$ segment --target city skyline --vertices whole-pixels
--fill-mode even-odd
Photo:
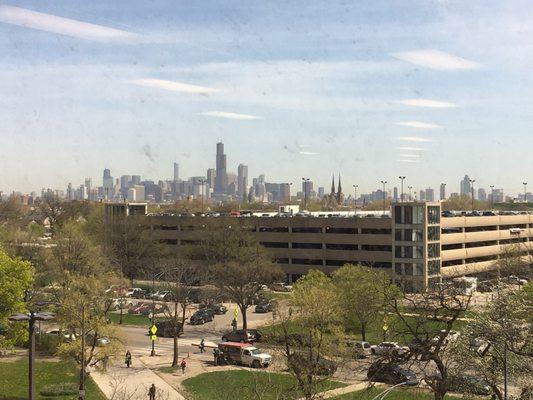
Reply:
[[[406,174],[415,188],[436,187],[443,181],[455,186],[456,177],[468,173],[481,186],[503,187],[508,193],[520,193],[531,140],[529,129],[533,121],[529,106],[532,91],[528,61],[533,51],[528,45],[533,11],[524,3],[512,1],[487,7],[481,2],[458,3],[434,1],[362,2],[355,4],[293,2],[276,6],[254,1],[245,6],[230,2],[178,3],[154,2],[148,11],[139,0],[124,5],[75,1],[67,5],[52,2],[14,1],[0,7],[1,50],[0,75],[2,134],[0,190],[27,192],[45,187],[58,188],[87,177],[97,177],[102,167],[153,177],[169,177],[168,166],[177,161],[185,177],[205,169],[205,160],[212,158],[212,142],[223,141],[233,152],[227,168],[235,171],[239,162],[250,166],[250,176],[266,171],[271,180],[297,182],[301,176],[315,177],[315,185],[327,187],[330,170],[342,174],[344,180],[371,189],[376,181]]]

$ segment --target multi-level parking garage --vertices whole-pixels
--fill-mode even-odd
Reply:
[[[441,217],[441,207],[439,202],[411,203],[394,203],[390,213],[361,216],[299,217],[243,217],[221,216],[216,218],[216,224],[229,227],[239,226],[248,231],[265,247],[287,275],[288,282],[293,281],[311,269],[320,269],[328,274],[347,263],[363,264],[382,269],[390,273],[393,280],[400,281],[409,290],[420,290],[447,278],[476,274],[496,268],[499,257],[510,248],[519,250],[524,257],[529,255],[531,243],[529,238],[533,236],[533,215],[506,215]],[[167,215],[145,215],[146,221],[150,225],[155,239],[170,246],[179,254],[187,246],[196,245],[201,242],[205,231],[214,221],[214,217]],[[108,215],[125,213],[128,206],[123,204],[108,204]],[[138,214],[139,204],[133,211]]]

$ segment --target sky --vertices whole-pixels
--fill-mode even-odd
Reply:
[[[249,178],[264,174],[269,182],[293,182],[299,187],[302,177],[311,178],[317,186],[329,187],[332,174],[341,174],[345,193],[356,183],[360,194],[380,188],[383,179],[389,187],[399,186],[398,175],[406,176],[405,184],[418,190],[446,183],[448,192],[459,191],[459,182],[466,173],[482,188],[494,185],[508,193],[522,192],[522,182],[532,181],[533,72],[533,8],[529,1],[378,0],[344,1],[231,1],[132,0],[108,1],[0,1],[0,189],[6,193],[14,190],[27,192],[45,187],[65,189],[69,181],[78,186],[86,176],[93,178],[93,185],[101,185],[102,169],[110,167],[113,177],[135,173],[145,179],[171,179],[174,161],[179,163],[181,178],[202,175],[215,164],[216,141],[224,141],[229,171],[236,171],[238,163],[249,165]]]

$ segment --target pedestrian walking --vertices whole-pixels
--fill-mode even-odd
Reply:
[[[235,317],[232,321],[231,325],[233,329],[233,331],[236,331],[237,327],[237,321]]]
[[[152,383],[151,387],[150,387],[148,392],[149,396],[149,400],[155,400],[156,394],[156,389],[155,384]]]
[[[185,373],[186,368],[187,364],[187,362],[185,358],[183,358],[180,364],[181,369],[182,371],[182,375],[186,374]]]
[[[200,353],[204,353],[205,351],[205,340],[206,339],[202,338],[199,346],[200,352]]]
[[[219,362],[220,350],[217,348],[216,347],[213,351],[214,361],[214,365],[217,366]]]
[[[129,350],[127,350],[125,357],[125,363],[127,366],[127,368],[131,368],[130,367],[132,363],[132,358],[131,354]]]
[[[102,362],[102,368],[103,372],[106,372],[107,370],[108,362],[109,358],[107,355],[103,357]]]

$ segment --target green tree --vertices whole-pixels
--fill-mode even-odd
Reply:
[[[306,400],[316,398],[320,385],[327,377],[323,370],[327,363],[331,364],[333,357],[338,360],[339,355],[344,353],[341,345],[343,334],[342,321],[336,289],[331,279],[321,272],[316,270],[312,270],[294,285],[288,310],[280,309],[276,311],[276,317],[279,321],[275,329],[275,334],[281,342],[283,355],[286,359],[289,372],[297,380],[297,387],[303,394]]]
[[[532,384],[530,378],[533,374],[533,285],[528,283],[523,290],[510,293],[497,293],[495,298],[475,314],[464,331],[461,338],[452,354],[458,369],[462,371],[467,370],[475,371],[483,376],[499,399],[504,399],[504,373],[507,368],[509,382],[515,386],[521,386],[525,391]],[[476,346],[471,345],[476,342]]]
[[[435,400],[442,400],[449,390],[450,378],[449,372],[453,365],[453,359],[449,356],[451,347],[447,345],[451,332],[457,330],[460,320],[465,317],[466,312],[470,309],[471,295],[465,296],[451,285],[442,285],[436,287],[431,291],[414,294],[404,294],[400,297],[396,291],[388,291],[386,311],[395,319],[391,326],[391,335],[401,338],[410,337],[413,344],[408,352],[397,360],[397,362],[409,363],[419,359],[426,360],[432,367],[424,369],[422,378],[434,393]]]
[[[359,329],[363,340],[366,340],[366,333],[369,326],[377,321],[382,319],[378,313],[384,309],[386,292],[391,278],[384,272],[359,265],[347,264],[333,273],[333,283],[336,289],[339,304],[342,310],[342,317],[346,331],[347,330]]]
[[[106,314],[109,306],[105,293],[105,289],[110,281],[104,277],[90,276],[92,277],[66,273],[69,278],[69,284],[59,293],[60,304],[57,321],[62,330],[72,333],[76,336],[76,340],[66,341],[60,344],[58,348],[58,355],[72,359],[80,365],[79,390],[85,390],[86,371],[88,366],[104,365],[106,360],[119,354],[123,348],[122,341],[114,325],[108,323]]]
[[[7,327],[8,323],[7,318],[14,313],[19,312],[23,312],[25,308],[24,300],[26,291],[32,288],[34,276],[34,270],[31,263],[17,258],[12,258],[5,253],[1,248],[0,251],[0,325]],[[13,328],[8,330],[6,336],[2,338],[0,333],[0,348],[12,345],[21,341],[24,337],[24,331],[19,327],[13,326]]]
[[[241,222],[236,220],[234,224],[230,226],[219,223],[212,223],[206,227],[201,245],[190,250],[192,258],[204,260],[211,270],[211,278],[213,282],[220,290],[223,296],[235,302],[241,311],[243,329],[247,328],[247,309],[254,304],[263,286],[283,278],[282,270],[273,263],[267,252]]]

